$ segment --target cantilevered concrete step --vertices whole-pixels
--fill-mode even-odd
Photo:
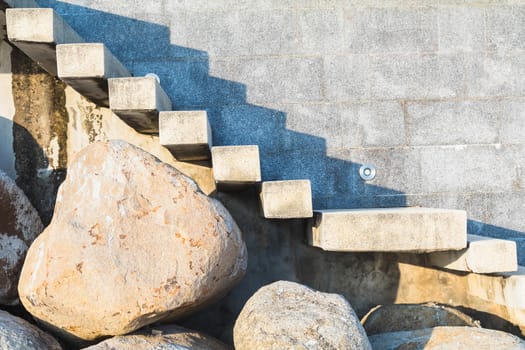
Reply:
[[[474,235],[467,235],[468,243],[467,248],[457,251],[448,251],[432,253],[428,255],[428,262],[433,266],[445,268],[453,270],[478,273],[492,273],[518,271],[516,242],[512,241]]]
[[[159,127],[158,116],[161,111],[171,110],[172,105],[170,99],[164,91],[155,77],[148,76],[149,77],[116,78],[108,79],[109,93],[109,101],[110,109],[123,120],[137,131],[141,133],[150,134],[159,134]]]
[[[100,106],[109,107],[108,86],[107,79],[112,78],[125,77],[129,77],[130,73],[110,51],[101,43],[78,43],[76,44],[62,44],[56,46],[57,65],[58,77],[72,87],[81,94]]]
[[[259,156],[259,150],[257,145],[249,145],[245,146],[220,146],[212,147],[211,151],[212,155],[213,172],[217,189],[222,191],[235,190],[240,190],[257,183],[261,181],[260,161]]]
[[[311,185],[309,180],[287,180],[285,181],[271,181],[263,182],[261,188],[260,197],[261,201],[262,213],[265,218],[276,219],[305,218],[309,218],[313,216],[312,205]]]
[[[435,209],[425,208],[389,208],[383,209],[328,210],[314,211],[314,217],[308,230],[309,244],[330,251],[363,252],[367,251],[396,252],[427,252],[464,249],[466,245],[466,212],[458,210]]]
[[[185,161],[208,160],[211,156],[210,150],[212,146],[212,132],[208,120],[206,111],[166,111],[159,114],[159,133],[161,145],[169,149],[178,160]]]
[[[47,8],[14,8],[6,10],[6,22],[8,39],[33,60],[41,66],[48,72],[53,75],[57,76],[56,55],[56,45],[68,43],[80,43],[84,41],[62,18],[51,9]]]

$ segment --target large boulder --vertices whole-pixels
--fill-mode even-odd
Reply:
[[[111,350],[115,349],[124,350],[154,350],[158,349],[169,350],[228,350],[229,348],[221,342],[207,335],[180,327],[171,325],[169,326],[157,326],[147,330],[142,330],[129,335],[117,336],[106,340],[84,349],[89,350]]]
[[[0,348],[6,350],[17,350],[21,349],[28,350],[40,350],[44,349],[49,350],[61,350],[62,348],[58,342],[50,335],[44,332],[35,326],[20,318],[0,310]]]
[[[371,348],[365,332],[349,303],[342,296],[335,294],[322,293],[293,282],[279,281],[261,288],[250,298],[243,308],[235,324],[234,331],[234,344],[236,350],[271,349],[354,349],[365,350]]]
[[[405,304],[381,305],[374,308],[364,316],[361,322],[368,336],[380,333],[403,331],[436,327],[441,326],[461,326],[480,327],[480,323],[457,309],[450,307],[433,303],[427,303],[423,304]]]
[[[369,338],[374,350],[399,350],[403,349],[410,350],[456,350],[464,349],[487,350],[514,350],[525,349],[525,342],[521,339],[505,332],[487,329],[468,327],[436,327],[431,328],[407,331],[384,333],[374,335]]]
[[[201,193],[194,182],[171,166],[161,162],[141,149],[121,141],[111,141],[92,144],[79,152],[69,167],[67,178],[60,188],[52,222],[29,249],[20,279],[19,290],[21,300],[26,309],[36,317],[74,337],[90,340],[105,336],[125,334],[151,323],[183,316],[222,296],[244,275],[247,264],[246,248],[239,229],[223,205]]]
[[[37,236],[42,232],[44,228],[37,212],[31,204],[21,189],[16,185],[14,181],[0,170],[0,304],[13,305],[18,303],[18,297],[17,286],[21,270],[27,250],[30,245]]]

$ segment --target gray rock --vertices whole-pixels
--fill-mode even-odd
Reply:
[[[271,349],[372,349],[366,334],[349,303],[342,296],[335,294],[322,293],[296,283],[284,281],[279,281],[261,288],[250,298],[242,310],[235,324],[234,331],[234,344],[236,350]]]
[[[58,350],[63,349],[53,337],[22,319],[0,310],[0,348],[4,350]]]

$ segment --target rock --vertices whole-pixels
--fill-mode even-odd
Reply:
[[[350,305],[342,296],[335,294],[321,293],[299,284],[291,282],[279,281],[261,288],[251,297],[243,308],[235,324],[234,331],[234,344],[236,350],[272,349],[372,349],[365,332]]]
[[[19,290],[21,302],[31,314],[69,335],[86,340],[92,340],[104,336],[125,334],[157,321],[180,317],[196,310],[222,296],[243,277],[247,264],[246,248],[239,229],[227,210],[217,201],[202,194],[193,181],[169,165],[161,162],[143,150],[122,141],[97,142],[80,151],[69,167],[67,178],[59,189],[54,215],[50,225],[30,247],[20,278]]]
[[[436,327],[441,326],[461,326],[480,327],[479,322],[474,320],[469,316],[454,308],[433,303],[427,303],[425,304],[405,304],[383,305],[378,306],[369,311],[361,321],[366,332],[369,336],[380,333],[404,331]]]
[[[62,349],[59,343],[50,335],[44,332],[21,318],[12,315],[4,311],[0,311],[0,348],[7,350],[16,350],[20,349],[29,350],[40,350],[44,349],[49,350],[58,350]]]
[[[455,349],[498,350],[511,350],[525,349],[525,342],[519,338],[505,332],[487,329],[468,327],[438,327],[416,330],[377,334],[369,337],[371,343],[374,350],[399,350],[403,349],[410,350],[451,350]]]
[[[142,330],[130,335],[118,336],[114,337],[84,349],[89,350],[111,350],[115,349],[124,350],[152,350],[156,349],[171,350],[225,350],[229,349],[226,345],[211,337],[198,332],[175,326],[158,326],[148,330]]]
[[[18,298],[17,287],[21,269],[26,255],[27,249],[36,237],[42,232],[44,228],[37,212],[31,204],[21,189],[16,185],[14,181],[0,170],[0,303],[8,305],[18,304]]]

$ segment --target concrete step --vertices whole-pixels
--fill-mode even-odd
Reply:
[[[262,183],[260,195],[262,211],[263,217],[271,219],[309,218],[313,217],[312,204],[311,184],[309,180],[288,180],[284,181],[267,181]]]
[[[171,110],[172,106],[171,101],[155,77],[150,76],[146,77],[114,78],[108,79],[110,109],[124,121],[138,132],[148,134],[159,134],[159,124],[158,120],[159,112]]]
[[[458,210],[437,209],[413,207],[414,208],[406,208],[366,209],[338,210],[323,210],[314,212],[314,218],[310,221],[308,236],[310,245],[329,251],[360,252],[414,252],[418,253],[448,250],[457,250],[466,248],[466,212]]]
[[[434,266],[453,270],[478,273],[492,273],[517,271],[518,267],[516,242],[512,241],[468,234],[467,237],[468,244],[467,248],[457,251],[451,251],[437,252],[429,254],[427,258],[429,263]]]
[[[167,111],[159,113],[159,133],[161,145],[169,149],[176,159],[182,161],[208,160],[211,156],[210,150],[212,146],[212,132],[208,120],[206,111]]]
[[[57,71],[58,77],[72,87],[78,92],[98,105],[106,107],[109,107],[108,83],[107,78],[129,77],[131,75],[128,71],[112,53],[101,43],[78,43],[76,44],[62,44],[56,46]]]
[[[6,10],[6,22],[8,39],[23,52],[48,72],[56,77],[57,73],[56,50],[56,45],[70,43],[80,43],[84,41],[62,18],[51,9],[47,8],[12,8]]]
[[[220,146],[212,147],[211,152],[212,156],[213,172],[217,189],[223,191],[232,191],[245,189],[248,186],[261,182],[261,175],[259,153],[258,145],[245,145],[243,146]]]

